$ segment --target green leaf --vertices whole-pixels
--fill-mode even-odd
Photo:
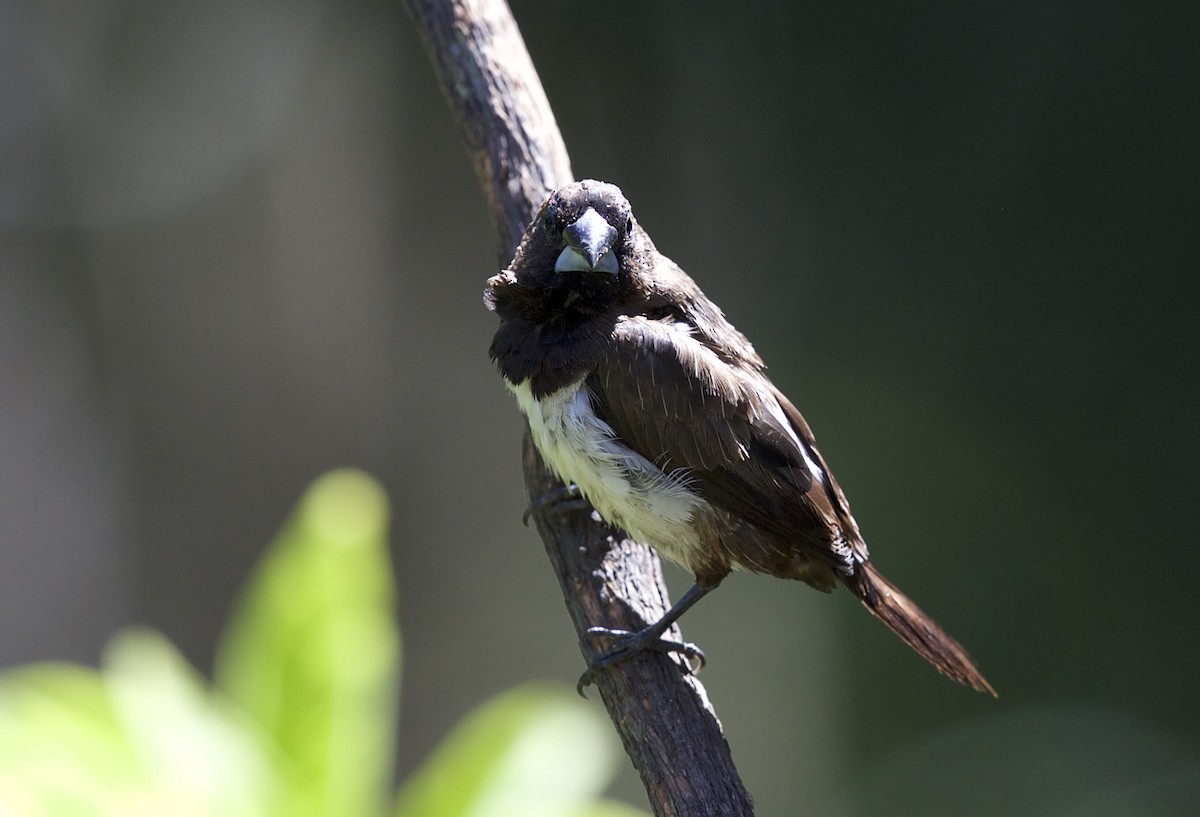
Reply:
[[[0,815],[83,817],[120,814],[121,804],[130,802],[146,784],[145,774],[111,707],[104,683],[94,670],[69,664],[49,663],[19,668],[0,674]]]
[[[292,519],[270,547],[231,620],[217,656],[217,684],[274,740],[286,761],[281,770],[287,779],[288,798],[280,813],[292,817],[366,817],[382,814],[386,806],[393,754],[400,643],[394,616],[394,590],[387,548],[388,502],[378,483],[359,471],[341,470],[322,476],[304,495]]]
[[[112,705],[132,748],[153,785],[155,806],[164,812],[245,817],[264,814],[277,795],[272,765],[256,731],[245,724],[209,689],[207,684],[164,637],[145,628],[124,631],[115,638],[105,653],[103,671]]]
[[[399,793],[396,817],[561,817],[574,814],[589,814],[593,799],[611,777],[615,761],[615,749],[607,722],[592,708],[571,693],[554,688],[526,686],[504,694],[481,706],[460,723]]]
[[[107,650],[103,673],[67,664],[45,664],[11,671],[0,677],[0,814],[27,817],[122,817],[133,814],[215,815],[226,817],[256,817],[265,814],[275,788],[270,766],[255,738],[211,693],[206,684],[164,638],[149,630],[130,630],[118,636]]]

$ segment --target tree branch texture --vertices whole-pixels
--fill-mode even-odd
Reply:
[[[550,191],[574,180],[561,134],[511,12],[503,0],[405,0],[408,11],[417,26],[443,92],[462,135],[493,214],[500,267],[507,266],[523,232]],[[672,656],[646,652],[597,674],[596,687],[645,786],[654,814],[662,816],[753,815],[752,802],[738,775],[718,721],[702,687]],[[586,660],[598,656],[605,644],[583,634],[588,627],[598,625],[636,631],[661,617],[669,605],[659,560],[653,552],[603,524],[591,510],[538,515],[536,524],[559,581]],[[523,465],[527,492],[532,499],[558,487],[525,431]],[[681,639],[677,630],[668,637]]]

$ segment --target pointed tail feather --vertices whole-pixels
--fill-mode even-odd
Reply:
[[[997,693],[979,671],[966,651],[931,618],[867,562],[860,565],[854,576],[847,579],[847,584],[873,615],[880,619],[898,636],[943,674],[954,680],[996,697]]]

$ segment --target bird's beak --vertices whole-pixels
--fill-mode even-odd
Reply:
[[[588,208],[577,220],[566,228],[563,234],[567,244],[558,257],[555,266],[557,272],[571,271],[617,273],[619,266],[612,247],[618,232],[592,208]]]

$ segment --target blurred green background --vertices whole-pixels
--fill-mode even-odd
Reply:
[[[995,702],[945,683],[848,598],[760,577],[735,576],[684,620],[711,659],[703,678],[761,814],[1186,814],[1200,801],[1200,722],[1196,601],[1200,296],[1197,12],[1115,3],[760,4],[728,7],[520,2],[513,6],[571,151],[576,174],[620,183],[661,250],[682,264],[752,340],[814,428],[883,570],[966,644],[1002,696]],[[0,667],[56,657],[94,663],[114,630],[133,621],[154,625],[206,671],[237,590],[304,488],[322,471],[348,463],[376,474],[390,495],[405,661],[398,771],[405,777],[472,705],[531,678],[573,682],[582,661],[537,536],[520,525],[519,416],[485,355],[494,324],[479,295],[495,264],[488,212],[410,24],[395,2],[98,2],[66,5],[12,0],[0,11]],[[626,771],[617,794],[642,804],[636,779]]]

